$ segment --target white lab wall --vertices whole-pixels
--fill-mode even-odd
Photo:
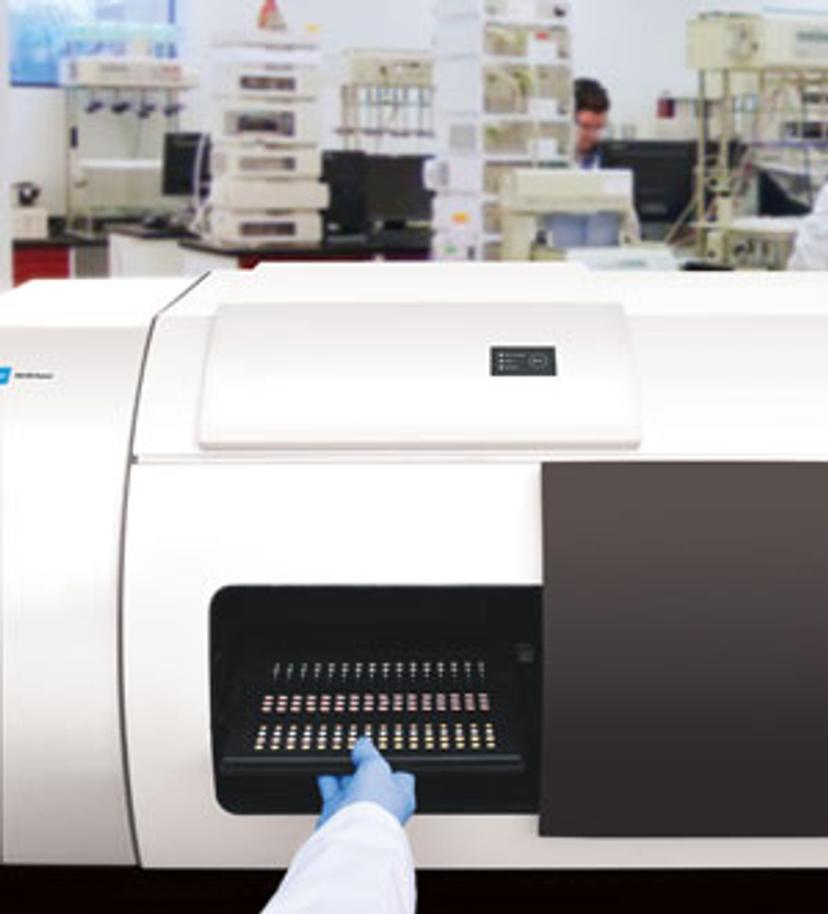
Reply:
[[[14,125],[15,142],[7,145],[11,171],[15,181],[28,180],[35,182],[43,189],[43,196],[40,202],[52,213],[64,212],[66,195],[67,139],[64,127],[64,96],[62,90],[46,88],[12,88],[10,98],[10,123]]]
[[[760,12],[764,9],[828,11],[828,0],[602,0],[574,0],[575,70],[580,75],[591,75],[606,81],[614,97],[614,126],[633,125],[639,137],[652,134],[656,99],[665,90],[683,94],[695,92],[695,76],[685,65],[685,22],[705,9]],[[284,11],[294,29],[318,23],[331,85],[325,97],[328,144],[338,142],[334,132],[338,117],[338,99],[331,64],[337,53],[347,47],[413,48],[430,46],[432,30],[432,0],[290,0],[283,0]],[[11,100],[11,120],[17,140],[13,145],[11,169],[14,180],[31,179],[44,186],[46,204],[52,212],[62,212],[65,195],[66,140],[63,134],[62,95],[59,90],[13,89]],[[260,0],[179,0],[184,28],[184,53],[201,71],[205,86],[194,95],[186,126],[200,127],[206,125],[210,94],[210,45],[213,35],[222,30],[240,28],[254,21]]]
[[[616,133],[628,125],[633,126],[639,137],[652,132],[657,97],[665,90],[681,93],[694,92],[694,74],[685,67],[685,23],[704,6],[703,0],[573,0],[574,68],[577,76],[590,76],[601,80],[609,89],[613,102],[612,122]]]

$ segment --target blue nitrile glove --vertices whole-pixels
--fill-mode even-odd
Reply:
[[[373,802],[392,814],[404,826],[416,809],[415,777],[407,773],[394,773],[388,763],[375,747],[371,739],[366,737],[359,740],[352,751],[351,757],[355,770],[354,774],[340,777],[332,776],[322,776],[318,778],[318,787],[323,803],[323,808],[317,824],[317,830],[343,807],[360,802]]]

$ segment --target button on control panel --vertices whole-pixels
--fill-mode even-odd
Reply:
[[[554,347],[532,348],[499,347],[491,349],[491,374],[495,377],[557,377],[557,352]]]

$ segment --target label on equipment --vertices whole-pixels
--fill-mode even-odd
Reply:
[[[236,133],[247,133],[251,132],[270,133],[278,136],[293,137],[296,132],[296,117],[293,112],[284,111],[271,113],[241,114],[236,115]]]
[[[240,232],[243,237],[264,237],[268,236],[283,237],[292,237],[296,235],[296,224],[293,222],[245,222],[241,224]]]
[[[558,373],[557,368],[557,353],[555,348],[551,347],[516,348],[512,347],[504,348],[491,349],[491,374],[495,377],[556,377]]]
[[[296,78],[290,77],[250,76],[242,76],[241,81],[241,87],[246,90],[284,92],[296,92],[297,82]]]

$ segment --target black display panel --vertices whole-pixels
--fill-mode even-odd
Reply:
[[[209,192],[211,177],[211,146],[209,138],[200,133],[166,133],[164,139],[162,191],[165,196],[194,197],[197,193],[203,197]],[[199,174],[195,175],[198,168]]]
[[[828,464],[656,464],[651,463],[548,464],[543,475],[545,560],[544,671],[541,832],[545,836],[604,837],[828,837]]]
[[[323,158],[323,181],[329,185],[331,194],[329,206],[325,213],[326,232],[329,237],[380,234],[384,231],[416,231],[415,226],[431,221],[434,194],[425,187],[424,170],[428,157],[415,155],[372,155],[355,151],[326,151]]]
[[[497,377],[557,377],[557,353],[554,347],[501,347],[491,349],[491,375]]]

